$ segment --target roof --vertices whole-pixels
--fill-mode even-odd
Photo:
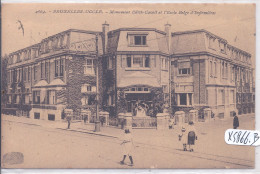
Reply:
[[[155,28],[135,28],[131,27],[133,28],[121,28],[114,30],[109,31],[108,34],[112,34],[116,32],[123,31],[154,31],[159,33],[167,35],[166,34],[164,31],[158,30]]]

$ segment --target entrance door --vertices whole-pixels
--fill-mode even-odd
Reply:
[[[126,94],[127,106],[127,112],[131,112],[134,116],[136,114],[135,111],[136,105],[138,102],[141,103],[145,103],[150,109],[152,101],[151,98],[151,93],[128,93]]]

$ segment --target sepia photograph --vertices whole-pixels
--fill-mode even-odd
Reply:
[[[95,4],[88,3],[84,4],[68,3],[53,4],[41,3],[3,3],[1,13],[1,39],[1,169],[50,168],[113,169],[255,169],[255,148],[253,144],[260,138],[256,134],[252,143],[249,134],[243,133],[239,130],[255,131],[255,73],[256,27],[255,4],[250,3],[244,4],[202,4],[161,3],[147,4],[107,4],[103,3]],[[225,142],[225,132],[230,128],[234,131],[228,135],[233,144]]]

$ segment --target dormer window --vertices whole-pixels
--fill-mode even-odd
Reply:
[[[130,47],[131,46],[146,46],[147,44],[147,37],[148,33],[128,33],[128,38]]]
[[[146,45],[146,36],[134,36],[134,45]]]

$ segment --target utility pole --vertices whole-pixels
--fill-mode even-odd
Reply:
[[[99,66],[98,68],[99,64],[98,49],[98,34],[96,34],[96,113],[95,128],[95,132],[99,132],[100,130],[100,126],[99,111]]]

